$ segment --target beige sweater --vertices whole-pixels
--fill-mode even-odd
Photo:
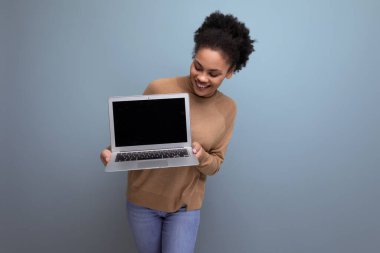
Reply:
[[[173,212],[179,209],[181,206],[186,205],[188,210],[200,209],[204,196],[206,179],[208,175],[212,175],[218,172],[223,161],[227,146],[232,134],[236,110],[235,102],[230,98],[218,91],[212,97],[206,98],[200,97],[194,94],[189,77],[168,78],[157,80],[148,85],[144,93],[145,94],[189,93],[190,99],[190,106],[192,138],[192,142],[199,142],[207,153],[201,157],[199,166],[130,171],[128,173],[128,185],[127,194],[128,200],[136,204],[153,209],[168,212]]]

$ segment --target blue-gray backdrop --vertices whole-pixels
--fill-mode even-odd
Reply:
[[[37,252],[136,252],[126,220],[124,191],[126,186],[126,173],[105,174],[98,158],[100,150],[109,144],[107,105],[107,96],[141,94],[148,82],[154,79],[188,74],[193,44],[193,33],[207,15],[216,9],[238,16],[250,29],[257,42],[256,51],[245,69],[223,84],[222,91],[236,100],[238,109],[235,132],[221,173],[209,178],[196,252],[234,252],[285,253],[380,252],[380,107],[380,61],[380,2],[376,0],[329,1],[276,0],[264,1],[159,1],[123,0],[105,1],[11,0],[0,2],[1,51],[0,56],[1,99],[0,104],[1,169],[0,184],[0,253]]]

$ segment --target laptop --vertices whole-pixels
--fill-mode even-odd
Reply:
[[[111,143],[111,158],[105,169],[106,172],[164,168],[173,167],[190,166],[194,166],[199,164],[198,160],[192,151],[192,145],[190,123],[190,116],[189,95],[185,93],[177,93],[173,94],[143,95],[138,96],[114,97],[109,97],[109,116]]]

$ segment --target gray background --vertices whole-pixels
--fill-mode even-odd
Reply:
[[[154,79],[188,74],[193,44],[193,33],[207,15],[216,9],[234,14],[244,21],[258,41],[255,52],[246,68],[222,85],[222,91],[236,100],[239,108],[235,131],[222,171],[208,180],[196,252],[320,253],[339,252],[379,252],[380,244],[380,154],[379,70],[380,20],[380,1],[329,1],[217,1],[57,1],[0,1],[1,50],[0,55],[1,170],[0,181],[0,252],[136,252],[126,220],[124,191],[126,186],[126,173],[105,174],[98,157],[100,150],[109,144],[107,108],[107,96],[141,94],[148,83]]]

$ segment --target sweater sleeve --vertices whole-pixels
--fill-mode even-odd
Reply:
[[[228,144],[232,136],[234,127],[234,122],[236,114],[236,107],[234,106],[232,111],[229,116],[226,120],[226,130],[224,135],[215,147],[211,149],[207,152],[199,159],[200,165],[197,166],[197,169],[202,173],[206,175],[213,175],[217,173],[220,169],[222,163],[223,163]]]
[[[156,83],[152,82],[150,83],[149,83],[145,90],[144,89],[143,95],[151,95],[156,93],[157,92],[155,88],[155,84]]]

